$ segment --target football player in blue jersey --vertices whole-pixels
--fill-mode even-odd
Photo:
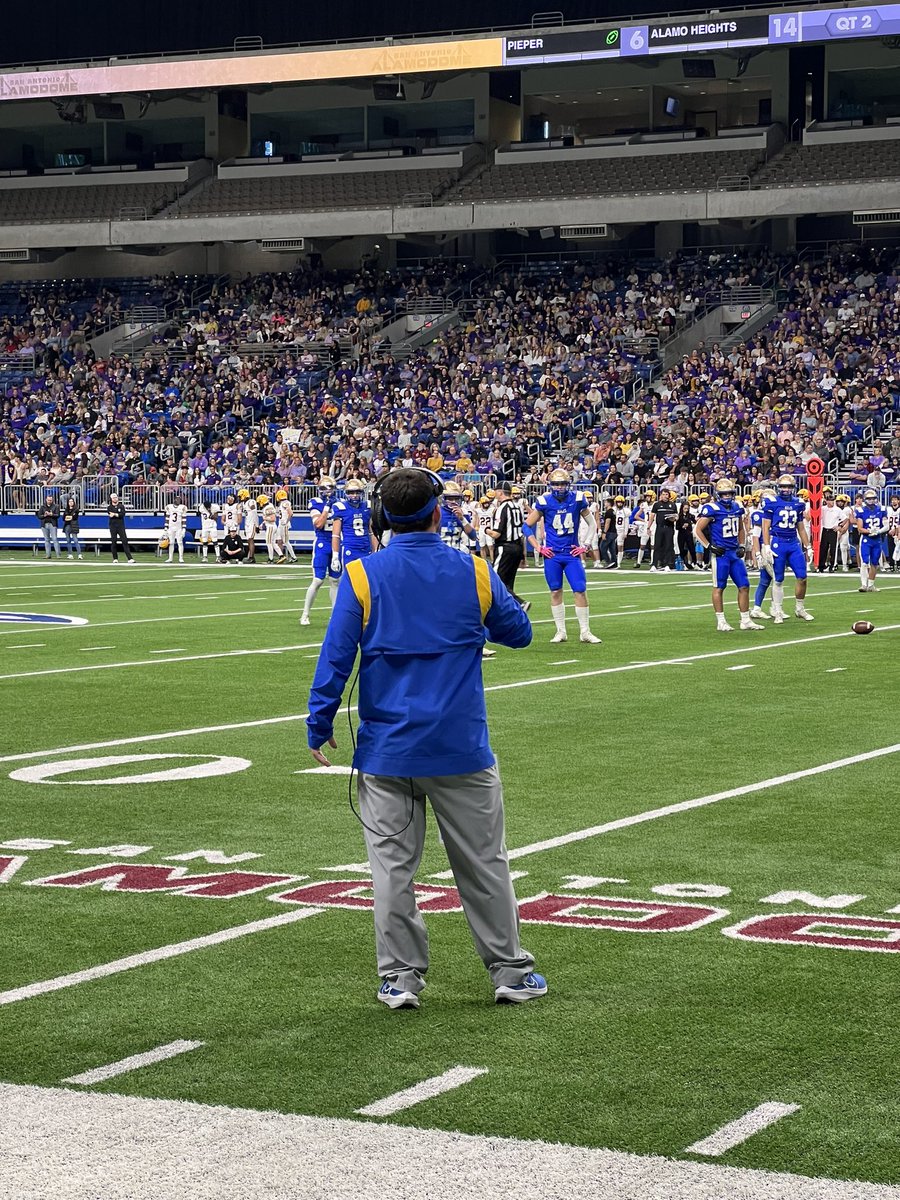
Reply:
[[[331,569],[339,572],[347,563],[367,556],[378,549],[378,542],[370,530],[371,510],[365,498],[365,489],[361,480],[349,479],[344,487],[344,499],[337,501],[333,507]]]
[[[305,626],[310,624],[310,612],[318,591],[328,577],[332,609],[334,605],[340,573],[340,564],[335,570],[331,562],[332,546],[332,521],[335,498],[335,482],[331,477],[322,476],[319,482],[319,495],[311,501],[310,510],[314,534],[314,544],[312,562],[314,576],[305,597],[300,623]]]
[[[587,581],[583,560],[586,548],[579,544],[579,525],[584,518],[591,525],[588,500],[581,492],[572,490],[569,472],[557,468],[549,476],[549,492],[537,498],[525,521],[526,540],[544,560],[545,579],[550,590],[551,613],[556,627],[551,643],[561,643],[567,640],[563,594],[563,577],[567,580],[572,591],[580,633],[580,642],[598,645],[601,641],[589,628],[589,610],[586,592]],[[545,543],[539,544],[534,530],[541,517],[544,521]]]
[[[718,631],[727,632],[732,630],[724,615],[724,590],[730,578],[737,588],[741,630],[759,630],[764,627],[752,621],[749,610],[749,578],[744,560],[746,553],[746,519],[743,507],[735,500],[736,488],[731,481],[723,478],[716,483],[716,499],[702,506],[694,531],[695,536],[704,550],[711,549],[714,580],[712,599]]]
[[[766,501],[763,508],[761,560],[774,579],[772,591],[772,613],[775,624],[782,624],[784,620],[783,603],[785,574],[788,566],[795,577],[795,614],[800,620],[811,621],[815,618],[804,608],[807,585],[807,567],[813,554],[805,521],[806,504],[795,492],[795,478],[786,473],[777,480],[777,492],[774,499]]]
[[[775,492],[771,489],[766,489],[754,494],[753,503],[749,516],[752,560],[760,572],[759,579],[754,596],[754,603],[750,613],[753,619],[771,619],[771,614],[764,612],[761,606],[774,579],[762,559],[762,531],[763,509],[766,502],[775,499]]]
[[[863,506],[856,518],[856,525],[860,534],[859,551],[860,577],[861,583],[860,592],[876,592],[875,583],[878,567],[885,548],[885,537],[889,521],[887,508],[880,504],[878,494],[874,488],[867,488],[863,495]]]

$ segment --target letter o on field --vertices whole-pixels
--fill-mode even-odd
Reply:
[[[670,897],[685,899],[704,898],[721,898],[731,894],[731,889],[725,886],[720,885],[696,883],[675,883],[654,886],[650,890],[655,894]]]
[[[10,772],[9,778],[19,782],[92,786],[165,782],[173,782],[227,775],[245,770],[251,766],[251,761],[241,757],[214,755],[148,753],[132,755],[117,755],[59,760],[20,768]],[[181,760],[183,765],[131,774],[95,777],[88,779],[66,779],[61,776],[138,763],[160,762],[165,760]],[[188,766],[184,760],[192,760]]]

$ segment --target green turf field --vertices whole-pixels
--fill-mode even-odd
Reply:
[[[687,1147],[767,1101],[800,1106],[717,1159],[732,1165],[887,1183],[900,1182],[900,1117],[896,1068],[900,1022],[900,841],[896,834],[900,673],[900,577],[883,576],[877,595],[858,595],[855,574],[813,578],[807,605],[817,620],[751,632],[716,633],[706,576],[589,572],[593,625],[604,644],[581,646],[570,607],[568,643],[554,646],[546,588],[534,569],[520,576],[520,591],[533,600],[534,645],[484,662],[492,736],[506,787],[507,829],[529,946],[552,989],[545,1001],[499,1009],[459,912],[433,912],[430,980],[419,1012],[389,1012],[376,1003],[370,912],[331,906],[342,879],[366,896],[363,837],[347,805],[348,776],[311,774],[302,716],[328,609],[321,591],[310,628],[297,621],[308,568],[168,566],[141,557],[133,568],[103,562],[46,564],[8,554],[0,559],[0,610],[84,617],[85,626],[1,623],[3,710],[0,847],[0,1081],[44,1085],[185,1038],[203,1047],[94,1085],[95,1090],[349,1119],[364,1106],[462,1064],[488,1072],[391,1118],[404,1124],[684,1157]],[[28,883],[120,862],[119,889],[176,877],[133,872],[142,863],[207,877],[230,871],[285,877],[233,898],[116,890],[113,871],[79,887]],[[19,990],[169,945],[307,909],[308,915],[169,958],[31,994]],[[104,785],[109,778],[222,765],[221,756],[238,760],[232,773]],[[447,889],[445,856],[432,828],[420,880]],[[740,794],[592,834],[598,826],[734,789]],[[335,763],[349,763],[347,719],[340,717]],[[862,615],[878,627],[870,638],[848,632]],[[308,899],[274,897],[328,881]],[[641,919],[683,926],[664,931],[641,930]]]

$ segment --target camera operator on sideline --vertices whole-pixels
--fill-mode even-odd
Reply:
[[[386,523],[393,535],[383,552],[347,563],[315,673],[309,701],[308,744],[317,763],[331,765],[320,747],[335,744],[332,724],[359,649],[359,726],[353,766],[359,771],[357,793],[372,874],[378,974],[383,980],[376,997],[390,1008],[417,1007],[429,962],[427,933],[415,900],[414,879],[424,847],[426,796],[432,805],[478,953],[490,973],[497,1002],[521,1002],[547,994],[546,980],[532,972],[534,959],[519,942],[518,911],[505,848],[502,788],[488,733],[481,663],[484,636],[514,649],[529,645],[533,632],[524,612],[485,561],[445,545],[440,538],[442,481],[429,470],[400,468],[383,477],[373,495],[373,524]]]

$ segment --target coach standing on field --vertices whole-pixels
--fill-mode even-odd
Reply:
[[[532,604],[521,599],[514,590],[517,571],[525,560],[524,516],[521,505],[511,498],[511,487],[507,482],[500,485],[501,501],[495,512],[493,527],[488,532],[494,542],[495,552],[493,561],[494,569],[510,593],[522,606],[526,613]]]
[[[384,551],[346,565],[315,673],[309,701],[308,744],[317,762],[330,765],[320,747],[335,744],[332,724],[359,649],[359,725],[354,765],[358,772],[358,796],[372,876],[378,973],[383,978],[377,997],[390,1008],[417,1007],[429,963],[427,931],[416,904],[413,881],[424,849],[426,796],[434,811],[477,950],[491,976],[497,1001],[521,1002],[546,994],[546,980],[532,972],[534,960],[519,942],[518,912],[505,849],[502,791],[496,762],[489,743],[481,665],[485,637],[515,649],[530,644],[531,623],[484,560],[446,546],[440,539],[442,481],[424,469],[398,469],[385,477],[372,501],[376,525],[379,506],[393,537]]]
[[[114,563],[118,563],[118,551],[120,544],[126,556],[128,563],[133,565],[134,561],[128,541],[125,526],[125,507],[119,497],[118,493],[113,492],[110,496],[108,507],[108,513],[112,558]]]

